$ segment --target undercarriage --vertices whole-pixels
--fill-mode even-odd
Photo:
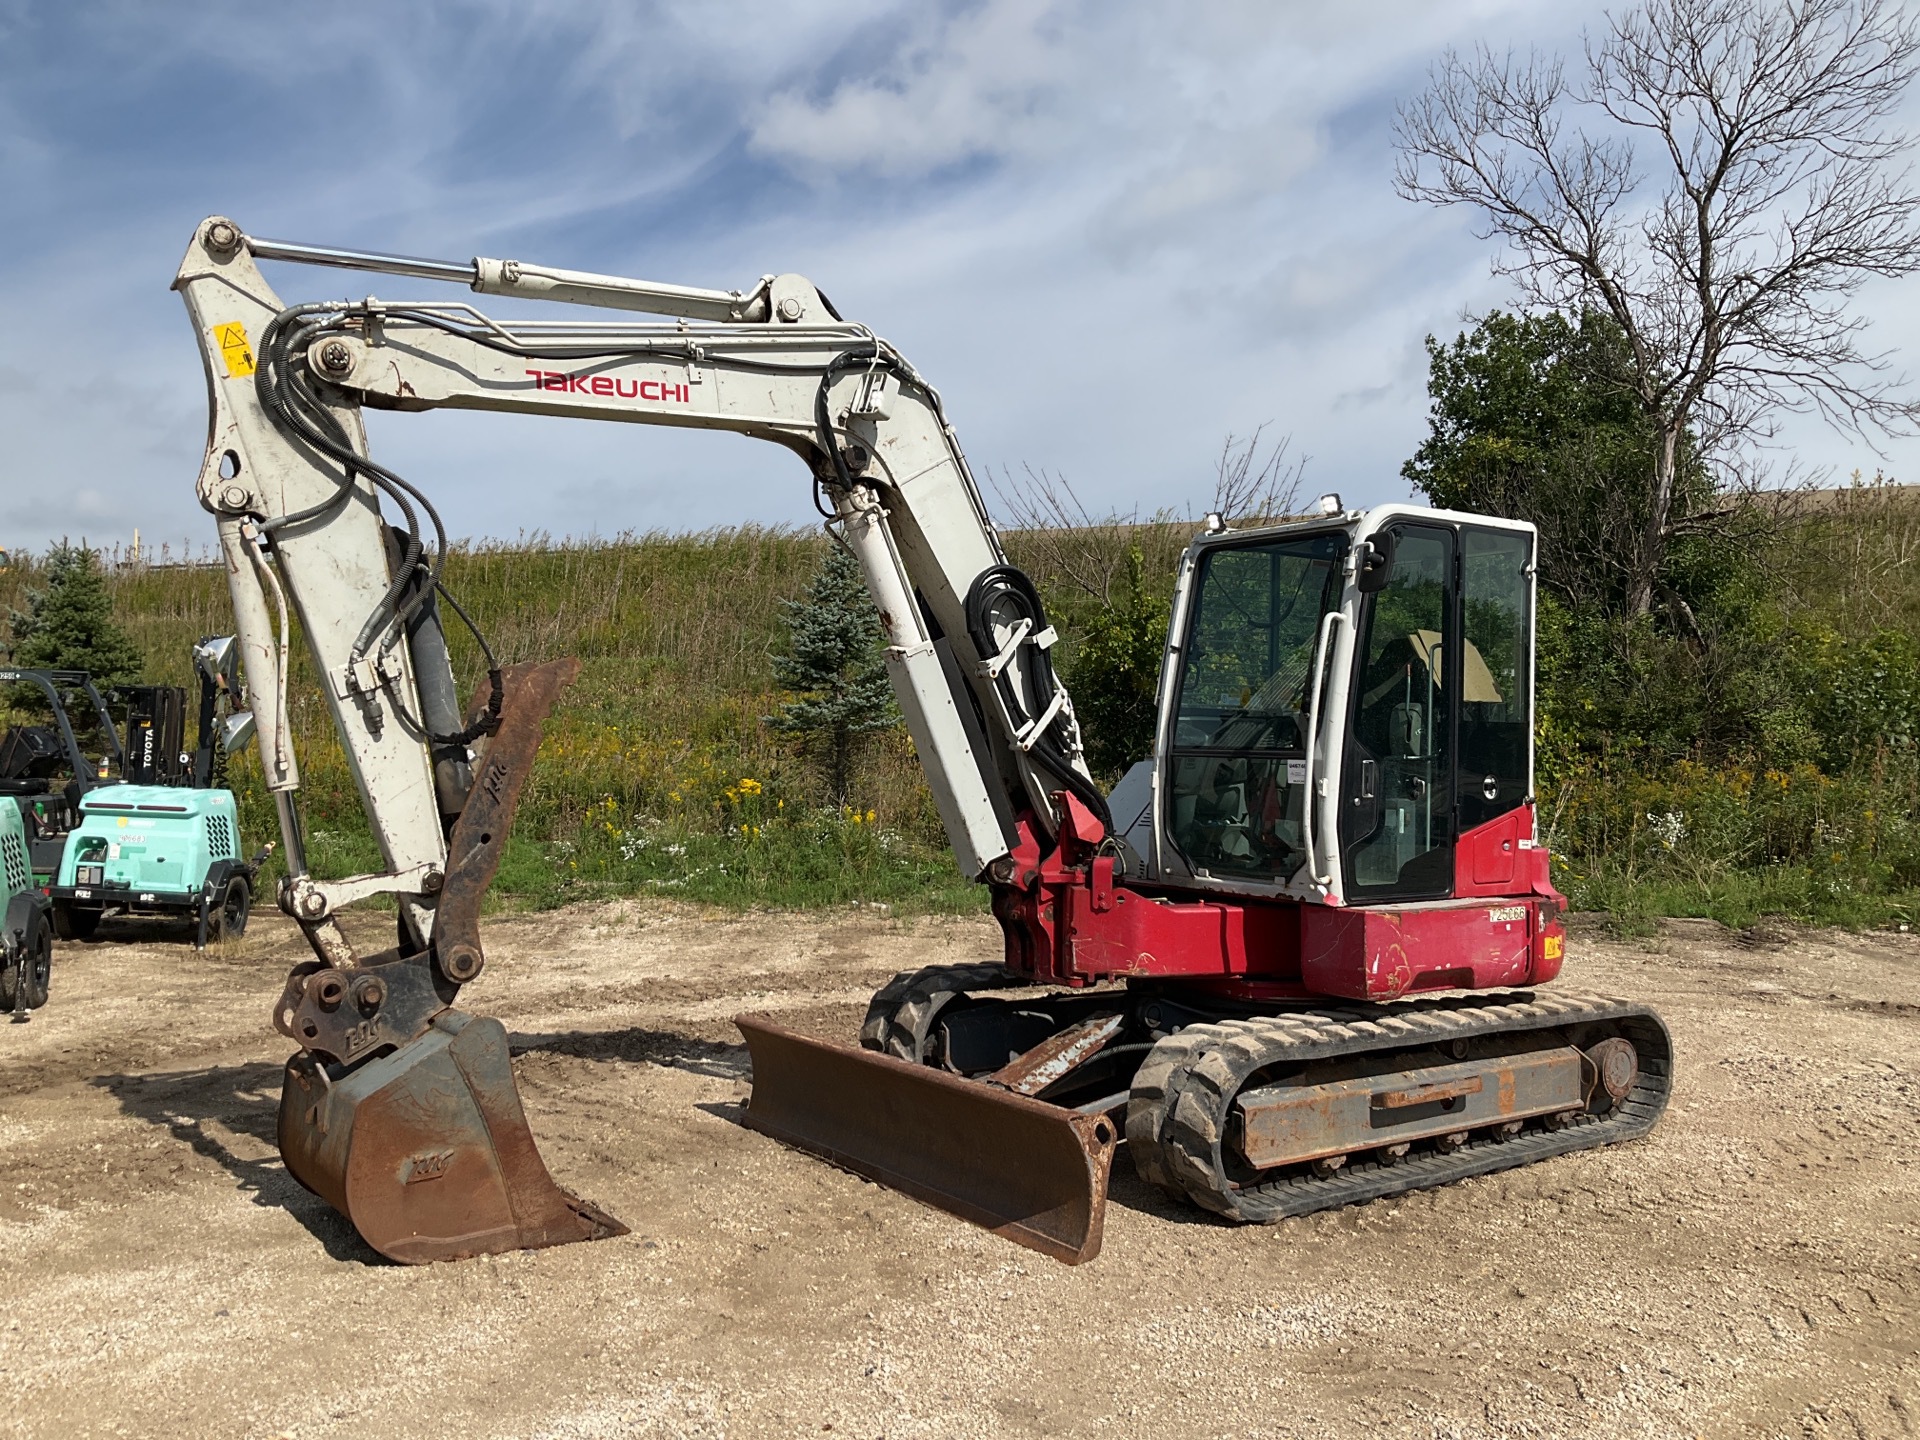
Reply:
[[[747,1123],[1070,1262],[1093,1258],[1101,1241],[1107,1168],[1122,1137],[1137,1174],[1171,1196],[1234,1221],[1262,1223],[1443,1184],[1646,1134],[1668,1101],[1673,1056],[1667,1028],[1647,1006],[1603,997],[1515,989],[1387,1002],[1261,1001],[1210,997],[1193,987],[1146,983],[1065,993],[994,994],[1025,982],[998,966],[960,966],[904,972],[875,995],[861,1034],[865,1057],[744,1019],[757,1077]],[[805,1095],[804,1118],[762,1105],[762,1097]],[[875,1130],[892,1097],[900,1119]],[[969,1176],[968,1193],[954,1192],[954,1176]],[[884,1172],[862,1156],[887,1155]]]

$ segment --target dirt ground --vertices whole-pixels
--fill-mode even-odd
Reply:
[[[1914,1436],[1920,1428],[1920,936],[1784,932],[1743,936],[1688,923],[1642,943],[1576,931],[1567,979],[1659,1004],[1677,1039],[1677,1095],[1653,1137],[1431,1192],[1261,1228],[1233,1228],[1164,1202],[1117,1162],[1103,1256],[1069,1269],[775,1144],[737,1124],[746,1060],[730,1015],[774,1011],[795,1027],[852,1039],[868,993],[897,969],[993,954],[985,921],[728,915],[628,904],[497,921],[471,1008],[506,1019],[531,1120],[554,1175],[631,1224],[628,1238],[421,1269],[386,1265],[281,1169],[271,1136],[286,1045],[265,1022],[294,946],[278,917],[261,916],[245,943],[201,957],[169,934],[116,929],[57,951],[53,1002],[27,1025],[0,1025],[0,1430],[19,1435],[464,1436]]]

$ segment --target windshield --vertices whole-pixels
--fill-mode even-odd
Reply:
[[[1173,741],[1169,823],[1170,838],[1195,866],[1206,871],[1284,880],[1302,863],[1301,822],[1304,801],[1305,739],[1316,645],[1322,616],[1339,601],[1347,537],[1342,531],[1209,551],[1202,559],[1184,656]]]

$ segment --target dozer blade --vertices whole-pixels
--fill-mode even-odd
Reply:
[[[1118,1133],[1105,1115],[1085,1115],[879,1053],[813,1040],[745,1015],[734,1021],[748,1040],[754,1081],[744,1121],[750,1127],[1071,1265],[1093,1259],[1101,1249],[1108,1178]]]
[[[314,1056],[301,1051],[287,1063],[278,1126],[280,1150],[293,1177],[342,1213],[374,1250],[398,1263],[421,1263],[623,1235],[628,1227],[556,1186],[537,1152],[513,1078],[505,1030],[499,1021],[447,1009],[416,1039],[335,1078]]]

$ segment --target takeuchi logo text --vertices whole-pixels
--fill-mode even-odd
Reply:
[[[689,385],[650,380],[630,380],[614,376],[556,372],[529,369],[524,373],[533,378],[539,389],[615,398],[639,399],[652,401],[689,403]]]

